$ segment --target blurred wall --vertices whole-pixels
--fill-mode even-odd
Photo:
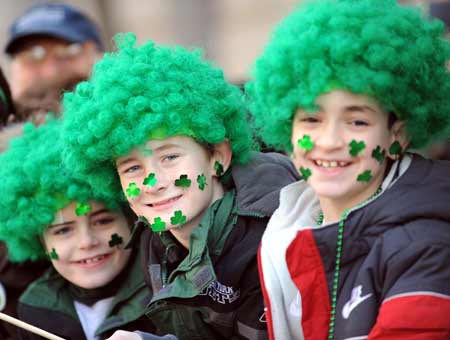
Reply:
[[[253,62],[262,49],[276,23],[290,12],[299,0],[69,0],[64,2],[74,5],[90,15],[100,26],[108,50],[112,49],[112,38],[115,32],[135,32],[140,42],[150,39],[162,44],[179,44],[187,46],[198,46],[204,49],[207,57],[223,68],[228,79],[234,82],[241,82],[247,79]],[[2,0],[0,4],[0,44],[3,53],[8,28],[14,19],[32,4],[46,2],[38,0]],[[0,64],[7,74],[8,59],[2,52],[0,58]],[[425,5],[431,0],[398,0],[403,3],[413,3]]]

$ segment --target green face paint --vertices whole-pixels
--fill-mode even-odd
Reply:
[[[135,182],[131,182],[126,190],[126,193],[128,197],[135,197],[140,195],[140,188],[138,187],[137,186]]]
[[[300,167],[300,169],[299,170],[302,177],[305,181],[307,181],[309,177],[310,177],[312,173],[310,169],[308,168]]]
[[[92,210],[91,206],[87,203],[86,204],[84,203],[77,202],[77,204],[75,210],[75,214],[78,216],[80,216],[88,214]]]
[[[148,186],[155,186],[157,182],[156,178],[154,173],[150,173],[145,179],[144,178],[143,185]]]
[[[203,191],[206,185],[207,185],[206,180],[206,176],[203,174],[199,175],[198,174],[197,181],[199,189]]]
[[[356,140],[352,140],[349,144],[350,150],[349,152],[351,156],[355,157],[359,154],[364,150],[366,146],[364,141],[361,141],[357,142]]]
[[[162,221],[160,217],[156,217],[154,220],[154,223],[150,225],[151,228],[153,232],[160,232],[165,230],[166,228],[166,223],[163,221]]]
[[[123,238],[116,233],[115,233],[113,234],[112,234],[110,242],[109,240],[109,245],[111,248],[119,245],[123,243]]]
[[[391,145],[389,149],[389,154],[395,156],[397,155],[401,155],[403,150],[402,149],[401,145],[400,145],[399,141],[394,141]]]
[[[181,210],[178,210],[174,212],[174,216],[170,218],[171,222],[172,225],[176,225],[180,224],[181,225],[186,223],[187,217],[183,215]]]
[[[304,135],[301,140],[300,138],[297,143],[297,146],[305,151],[310,151],[312,150],[314,146],[314,142],[312,141],[311,140],[309,135]]]
[[[370,181],[372,177],[371,170],[367,170],[362,173],[358,175],[357,180],[359,182],[364,182],[366,183]]]
[[[187,188],[191,185],[191,181],[192,180],[188,179],[187,175],[181,175],[179,179],[175,180],[175,186],[178,186],[183,188]]]
[[[52,248],[52,250],[48,255],[50,259],[55,260],[59,260],[59,257],[57,253],[56,252],[55,248]]]
[[[378,146],[372,151],[372,158],[376,159],[380,164],[381,165],[383,164],[386,154],[386,150],[380,148],[382,147]]]
[[[214,168],[216,170],[216,174],[219,178],[220,177],[223,175],[224,171],[223,165],[217,161],[215,161]]]

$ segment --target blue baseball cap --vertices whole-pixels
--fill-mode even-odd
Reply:
[[[66,4],[56,3],[34,5],[21,16],[15,20],[10,29],[10,36],[5,48],[6,54],[12,54],[19,40],[32,36],[48,36],[61,39],[73,43],[82,43],[89,40],[93,40],[96,44],[99,50],[103,50],[103,46],[97,26],[85,15],[76,9]]]

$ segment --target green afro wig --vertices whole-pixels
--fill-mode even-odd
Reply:
[[[401,7],[393,0],[320,0],[313,2],[308,2],[280,23],[262,56],[257,60],[254,71],[254,80],[247,85],[246,89],[250,99],[250,107],[258,132],[266,143],[291,152],[291,128],[293,115],[299,107],[314,112],[316,97],[336,87],[358,94],[364,94],[376,99],[386,111],[394,113],[399,119],[405,121],[411,147],[416,148],[424,145],[434,138],[447,134],[450,123],[450,75],[445,65],[450,58],[450,43],[443,38],[444,26],[441,21],[425,19],[418,8]]]
[[[23,136],[13,139],[8,150],[0,155],[0,239],[7,243],[10,259],[14,261],[36,260],[45,257],[45,251],[39,238],[54,219],[56,212],[74,201],[81,203],[87,203],[91,200],[99,200],[91,191],[89,185],[74,179],[71,175],[62,165],[60,135],[61,125],[55,119],[38,128],[30,124],[25,125]],[[117,202],[109,202],[103,201],[109,208],[118,208]]]
[[[142,145],[154,135],[160,135],[162,130],[165,137],[177,135],[187,135],[193,137],[197,142],[207,144],[217,144],[225,140],[229,140],[233,154],[232,163],[243,163],[248,160],[253,143],[247,121],[245,105],[242,92],[237,88],[227,83],[222,72],[201,59],[200,53],[187,51],[180,47],[173,48],[158,46],[151,41],[136,47],[136,38],[132,33],[115,36],[119,51],[106,54],[94,67],[91,78],[77,86],[74,92],[65,94],[63,102],[64,121],[63,136],[65,147],[65,161],[69,167],[88,180],[94,189],[107,197],[116,195],[120,187],[115,166],[116,159],[129,153],[132,148]]]

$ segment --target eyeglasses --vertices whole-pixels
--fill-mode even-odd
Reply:
[[[47,59],[47,58],[51,57],[58,61],[64,61],[72,59],[78,56],[82,53],[83,48],[82,44],[78,43],[74,43],[67,45],[56,45],[49,47],[47,46],[45,47],[41,45],[33,45],[32,47],[23,50],[14,55],[14,58],[30,64],[37,64],[41,63]]]

